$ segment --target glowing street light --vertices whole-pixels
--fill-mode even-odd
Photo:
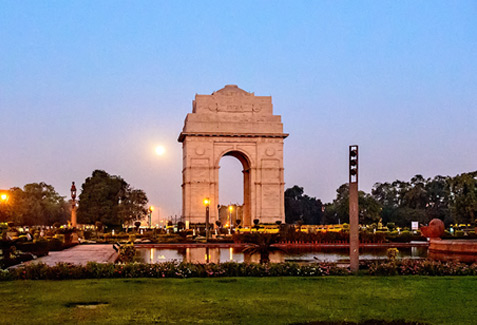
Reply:
[[[205,198],[203,202],[206,208],[206,242],[208,242],[209,236],[209,212],[210,200],[207,196],[207,198]]]
[[[229,227],[231,230],[232,226],[232,215],[233,207],[231,204],[228,208],[228,221]]]
[[[2,193],[0,196],[0,201],[2,202],[6,202],[8,198],[8,195],[6,193]]]
[[[151,205],[148,209],[148,223],[150,229],[152,225],[152,213],[154,209],[153,205],[152,207]]]
[[[70,190],[71,194],[72,201],[71,218],[71,227],[77,227],[77,221],[76,208],[77,210],[76,203],[76,196],[77,190],[75,184],[75,182],[72,182],[72,185]]]

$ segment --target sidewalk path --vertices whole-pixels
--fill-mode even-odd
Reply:
[[[85,265],[90,261],[101,263],[111,263],[115,261],[117,254],[110,243],[103,245],[78,245],[62,251],[50,251],[48,255],[28,262],[23,264],[34,263],[43,263],[52,266],[61,262]]]

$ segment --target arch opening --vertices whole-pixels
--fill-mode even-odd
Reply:
[[[219,176],[218,189],[219,195],[218,200],[219,204],[218,209],[218,218],[222,225],[235,227],[239,225],[244,226],[251,226],[250,213],[250,163],[248,157],[240,151],[229,151],[222,155],[219,161]]]

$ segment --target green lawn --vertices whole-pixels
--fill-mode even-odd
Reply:
[[[345,277],[321,277],[313,278],[297,277],[275,278],[258,278],[128,279],[75,280],[67,281],[22,281],[0,282],[0,299],[1,307],[0,324],[58,324],[83,322],[89,324],[171,323],[184,324],[193,323],[216,324],[288,324],[298,322],[325,321],[350,321],[357,322],[372,319],[391,321],[396,320],[416,321],[432,324],[471,324],[477,322],[477,277],[358,277],[349,276]]]

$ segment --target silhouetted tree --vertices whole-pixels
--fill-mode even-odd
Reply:
[[[332,224],[340,222],[341,223],[349,223],[349,188],[348,184],[342,184],[337,191],[337,197],[332,203],[325,206],[325,219],[326,223]],[[369,194],[362,191],[358,191],[359,216],[359,222],[362,224],[366,224],[377,223],[381,217],[381,206],[379,202]]]
[[[453,218],[455,222],[464,223],[475,223],[477,215],[477,171],[469,173],[465,173],[458,175],[450,180],[450,207]]]
[[[147,206],[148,200],[146,194],[141,190],[132,189],[120,176],[110,175],[106,172],[101,170],[95,170],[90,178],[89,176],[82,185],[82,190],[79,196],[78,219],[78,223],[92,224],[97,221],[101,221],[105,226],[117,226],[137,220],[143,219],[147,214]]]
[[[17,188],[12,188],[9,193],[9,198],[8,202],[4,204],[4,209],[2,209],[2,221],[12,221],[20,225],[52,225],[56,222],[65,225],[69,217],[70,208],[65,199],[54,190],[54,187],[43,182],[37,183],[26,184],[23,189]]]
[[[301,221],[305,224],[321,224],[323,214],[322,209],[323,204],[322,204],[321,200],[306,195],[303,188],[296,185],[294,187],[290,188],[285,191],[285,221],[289,224],[293,224]]]

